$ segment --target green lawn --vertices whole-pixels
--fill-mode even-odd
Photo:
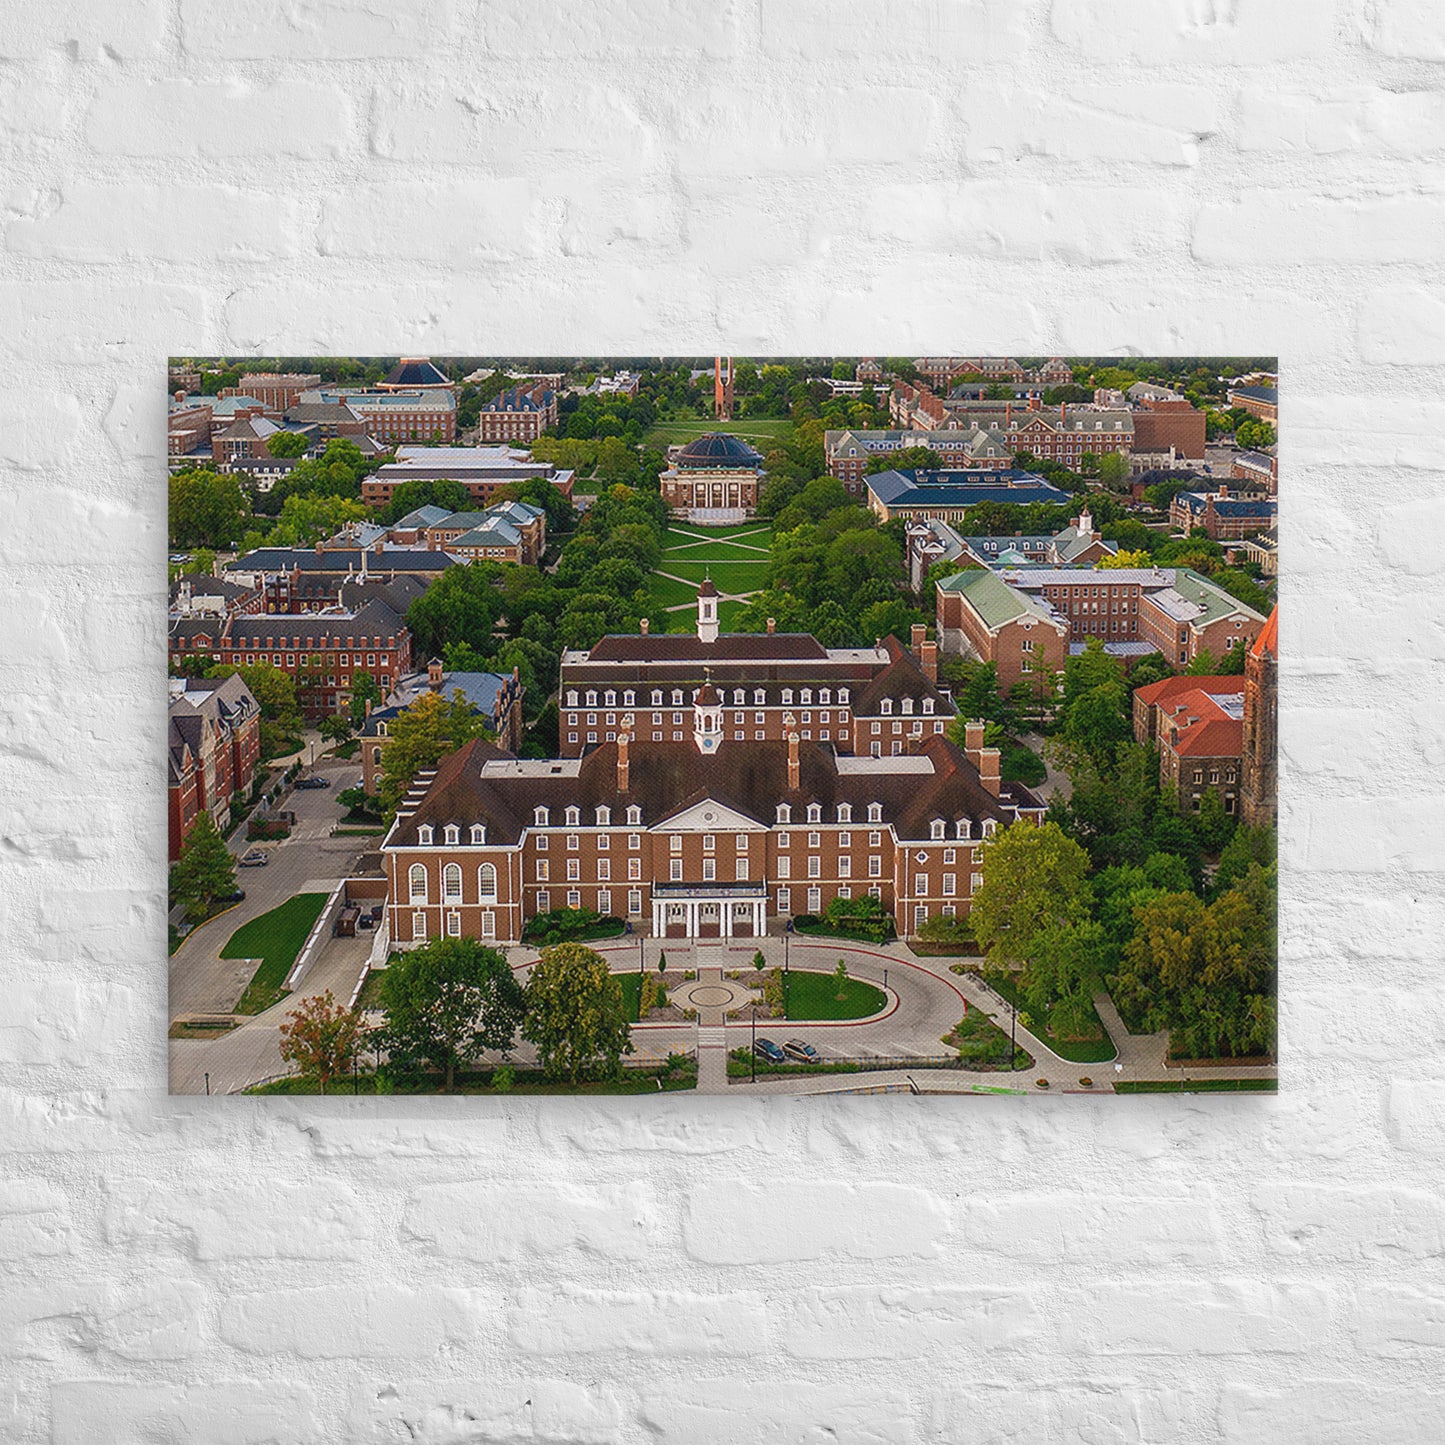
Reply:
[[[678,542],[717,541],[723,542],[745,540],[751,544],[765,545],[771,534],[772,523],[765,519],[755,519],[745,522],[702,528],[686,522],[674,521],[670,523],[666,534],[668,548]]]
[[[748,604],[741,602],[729,600],[725,600],[719,603],[719,617],[720,627],[723,632],[728,632],[736,630],[737,619]]]
[[[696,1065],[690,1064],[685,1068],[664,1074],[656,1068],[627,1069],[619,1079],[573,1085],[546,1079],[539,1071],[516,1068],[509,1093],[543,1095],[591,1094],[596,1095],[645,1095],[694,1089],[696,1085]],[[291,1076],[246,1090],[248,1094],[315,1095],[320,1091],[313,1076]],[[495,1095],[498,1091],[491,1088],[491,1071],[462,1071],[457,1076],[456,1094]],[[336,1079],[331,1086],[331,1094],[361,1093],[369,1095],[377,1093],[374,1073],[362,1073],[354,1080],[350,1077]],[[398,1094],[438,1094],[440,1075],[434,1079],[424,1076],[398,1080],[389,1091]]]
[[[325,906],[328,894],[318,892],[295,895],[285,903],[245,924],[234,932],[221,953],[222,958],[258,958],[262,961],[236,1007],[236,1013],[259,1014],[286,996],[285,981],[313,925]]]
[[[661,570],[699,586],[709,576],[719,591],[727,593],[747,593],[760,590],[765,587],[767,580],[768,558],[761,557],[754,561],[734,561],[712,562],[693,560],[664,559]]]
[[[622,989],[628,1020],[635,1022],[640,1018],[641,986],[642,978],[641,972],[634,971],[615,975]]]
[[[1118,1082],[1113,1088],[1116,1094],[1137,1093],[1258,1092],[1278,1092],[1278,1080],[1271,1078],[1203,1078],[1184,1081],[1168,1080],[1162,1081],[1150,1080]]]
[[[769,551],[766,545],[754,546],[724,541],[707,543],[695,543],[677,547],[669,547],[663,554],[662,568],[668,571],[670,563],[691,563],[714,564],[729,562],[757,563],[769,561]]]
[[[648,589],[650,596],[656,599],[658,607],[668,607],[685,604],[695,606],[697,591],[696,585],[654,573],[648,580]]]
[[[793,423],[786,419],[758,419],[726,421],[705,417],[693,420],[670,420],[658,422],[645,436],[643,445],[663,447],[691,441],[700,436],[721,431],[739,437],[762,450],[793,433]]]
[[[1048,1045],[1052,1051],[1070,1062],[1085,1063],[1110,1062],[1117,1056],[1117,1051],[1096,1012],[1091,1009],[1091,1019],[1098,1030],[1099,1038],[1091,1040],[1066,1040],[1057,1038],[1039,1020],[1034,1020],[1030,1030]],[[1007,1000],[1015,1004],[1022,1015],[1028,1007],[1020,994],[1016,981],[1011,978],[1000,978],[997,973],[989,972],[986,982]]]
[[[886,1006],[887,998],[883,991],[874,985],[853,978],[845,979],[841,991],[833,974],[791,968],[786,987],[787,1019],[794,1021],[825,1021],[858,1019],[876,1014]]]

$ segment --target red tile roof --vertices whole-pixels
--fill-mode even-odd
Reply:
[[[1267,654],[1277,659],[1279,655],[1277,628],[1277,617],[1278,609],[1277,604],[1272,610],[1265,627],[1257,637],[1251,649],[1254,656],[1263,656]]]

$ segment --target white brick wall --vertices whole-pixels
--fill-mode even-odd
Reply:
[[[908,0],[851,9],[819,0],[252,0],[27,0],[0,29],[0,874],[0,1438],[30,1445],[319,1445],[347,1441],[909,1445],[1180,1441],[1212,1445],[1425,1445],[1445,1419],[1445,1083],[1442,487],[1445,426],[1445,14],[1434,0]],[[175,1101],[165,1098],[161,386],[169,351],[697,351],[1279,351],[1285,376],[1284,1089],[1279,1098],[780,1101]]]

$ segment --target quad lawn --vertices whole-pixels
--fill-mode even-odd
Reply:
[[[297,894],[280,906],[251,920],[235,931],[221,952],[222,958],[259,958],[261,962],[235,1009],[237,1013],[260,1014],[286,996],[285,981],[313,926],[326,904],[328,894],[318,892]]]
[[[720,629],[724,632],[736,631],[737,626],[737,619],[748,604],[730,600],[724,600],[719,603],[719,617]]]
[[[674,521],[670,523],[666,534],[668,548],[681,543],[704,541],[742,541],[766,546],[772,523],[766,519],[755,519],[746,522],[703,528],[686,521]]]
[[[722,562],[765,562],[769,560],[767,533],[763,533],[763,546],[723,541],[701,542],[671,546],[664,552],[662,564],[664,570],[668,569],[670,564],[701,562],[716,564]]]
[[[851,977],[844,981],[841,990],[833,974],[791,968],[786,985],[787,1019],[794,1021],[849,1020],[868,1017],[879,1012],[886,1006],[887,998],[881,988]]]
[[[768,562],[764,556],[754,561],[743,562],[735,561],[709,562],[701,560],[680,561],[665,557],[659,570],[699,586],[709,575],[719,592],[743,594],[760,590],[766,585]]]
[[[658,422],[646,435],[643,445],[663,447],[692,441],[700,436],[716,432],[723,432],[736,436],[763,451],[792,433],[793,423],[786,419],[759,419],[728,421],[720,421],[715,418],[700,418],[693,420],[671,420]]]
[[[680,580],[653,574],[648,580],[648,590],[651,597],[656,599],[657,605],[664,609],[683,606],[695,609],[697,598],[697,587]]]

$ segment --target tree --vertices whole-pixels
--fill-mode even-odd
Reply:
[[[1099,923],[1086,920],[1074,923],[1057,924],[1043,930],[1034,940],[1031,956],[1021,980],[1021,988],[1036,1019],[1046,1020],[1056,1038],[1083,1038],[1096,1031],[1093,1013],[1093,996],[1103,985],[1103,967],[1107,952],[1105,931]]]
[[[236,478],[230,475],[221,475],[208,468],[180,472],[170,477],[168,507],[170,545],[181,547],[225,548],[235,543],[241,535],[247,513],[246,498]]]
[[[840,957],[834,972],[834,981],[836,985],[836,998],[840,1001],[844,999],[849,976],[846,961]]]
[[[381,701],[381,690],[373,674],[363,669],[354,673],[352,677],[350,704],[350,716],[354,728],[360,728],[368,715],[368,704],[374,706]]]
[[[403,483],[395,489],[389,502],[382,511],[380,520],[388,524],[394,523],[418,508],[429,505],[443,508],[449,512],[466,511],[474,508],[476,504],[468,489],[459,482],[448,480],[412,480]]]
[[[486,731],[486,721],[459,690],[449,700],[436,693],[425,694],[399,713],[389,724],[388,739],[381,752],[382,775],[378,787],[378,797],[387,818],[392,817],[418,771],[435,765],[444,757]]]
[[[526,1013],[522,1035],[537,1047],[539,1059],[548,1077],[565,1078],[574,1086],[586,1077],[612,1077],[620,1070],[622,1056],[633,1051],[622,988],[601,955],[582,944],[566,943],[546,948],[533,968],[525,989]]]
[[[208,913],[216,899],[235,891],[235,863],[209,812],[202,810],[183,839],[179,856],[171,871],[170,889],[179,901],[187,905],[189,912],[198,915]]]
[[[1235,828],[1235,821],[1227,812],[1218,788],[1210,787],[1201,795],[1199,812],[1194,821],[1196,834],[1205,853],[1212,856],[1219,856],[1232,836]]]
[[[290,1013],[280,1029],[280,1055],[283,1061],[295,1064],[302,1074],[316,1075],[321,1095],[326,1095],[329,1081],[353,1067],[365,1026],[359,1011],[340,1006],[328,989],[323,995],[310,997]]]
[[[1130,474],[1130,460],[1121,452],[1112,452],[1100,457],[1097,470],[1100,481],[1108,488],[1116,490],[1120,489],[1126,484]]]
[[[1090,856],[1052,820],[1039,824],[1019,820],[981,845],[983,881],[974,898],[969,915],[979,944],[997,967],[1025,965],[1031,958],[1036,939],[1048,928],[1080,922],[1087,917],[1089,898],[1087,883]]]
[[[318,730],[323,738],[338,744],[345,743],[352,737],[354,730],[349,715],[336,714],[325,717],[320,721]]]
[[[501,603],[496,583],[500,568],[492,563],[475,563],[468,566],[455,566],[442,573],[407,609],[406,622],[414,637],[418,654],[423,657],[439,656],[450,642],[466,642],[482,652],[490,651]]]
[[[1244,675],[1249,646],[1245,639],[1241,639],[1232,646],[1217,670],[1219,675]]]
[[[941,455],[933,449],[921,446],[915,446],[888,453],[878,453],[870,457],[865,465],[865,476],[891,470],[938,470],[943,464]]]
[[[392,1059],[404,1067],[420,1063],[445,1073],[444,1092],[453,1090],[457,1068],[474,1060],[484,1049],[505,1050],[511,1047],[524,1013],[523,992],[503,952],[470,939],[438,938],[420,948],[399,955],[382,974],[381,1003],[387,1015],[384,1041]]]
[[[1128,742],[1133,735],[1129,719],[1130,693],[1121,681],[1113,681],[1093,688],[1077,697],[1068,706],[1062,718],[1061,735],[1065,743],[1084,752],[1100,768],[1108,767],[1119,744]]]
[[[1152,565],[1151,555],[1147,550],[1121,550],[1112,555],[1101,558],[1097,564],[1098,570],[1105,570],[1147,568]]]
[[[308,547],[333,535],[349,522],[365,520],[371,515],[369,509],[358,501],[338,496],[292,495],[284,500],[279,519],[266,539],[268,545],[288,547]]]
[[[278,432],[267,440],[266,448],[270,456],[276,458],[299,458],[308,451],[313,440],[302,432]]]

